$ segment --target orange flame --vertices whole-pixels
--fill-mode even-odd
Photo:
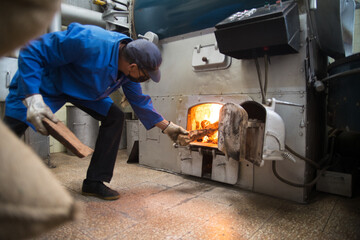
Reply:
[[[205,104],[201,104],[193,107],[189,109],[188,120],[188,130],[195,130],[204,129],[211,124],[215,123],[219,120],[219,116],[220,110],[223,105],[222,104],[212,103],[207,103]],[[218,132],[217,130],[214,134],[208,135],[202,138],[203,139],[199,139],[196,141],[207,143],[213,143],[217,144],[218,138]]]

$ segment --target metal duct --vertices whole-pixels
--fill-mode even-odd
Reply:
[[[71,5],[63,3],[61,4],[61,8],[62,24],[64,25],[68,25],[73,22],[77,22],[83,24],[87,24],[96,25],[104,28],[106,27],[106,23],[102,18],[102,13]]]

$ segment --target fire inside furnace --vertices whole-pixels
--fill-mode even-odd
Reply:
[[[220,110],[223,105],[216,103],[206,103],[191,107],[188,112],[188,120],[187,131],[191,131],[192,135],[190,135],[192,143],[201,143],[216,144],[217,146],[218,140],[218,132],[219,116]]]

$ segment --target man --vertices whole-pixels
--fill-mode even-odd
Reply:
[[[147,130],[157,126],[175,142],[180,135],[189,134],[186,130],[166,120],[154,110],[150,97],[142,93],[140,82],[144,82],[151,78],[155,82],[160,82],[160,73],[159,69],[162,59],[159,49],[151,42],[144,40],[133,40],[126,35],[115,32],[111,32],[95,26],[85,26],[77,23],[69,24],[67,31],[46,34],[31,43],[20,51],[19,60],[19,68],[10,85],[9,94],[6,99],[6,106],[4,122],[19,136],[23,134],[29,125],[44,135],[49,134],[40,119],[46,117],[55,122],[59,121],[53,113],[62,107],[66,102],[70,102],[101,122],[100,128],[93,155],[82,188],[82,193],[108,200],[119,199],[119,194],[102,183],[111,181],[124,120],[124,113],[114,104],[109,95],[121,86],[128,100],[136,114]]]

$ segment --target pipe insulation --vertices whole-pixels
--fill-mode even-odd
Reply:
[[[102,13],[71,5],[63,3],[61,5],[61,16],[62,24],[64,25],[68,25],[73,22],[77,22],[83,24],[87,24],[96,25],[104,28],[106,27],[106,23],[102,18]]]

